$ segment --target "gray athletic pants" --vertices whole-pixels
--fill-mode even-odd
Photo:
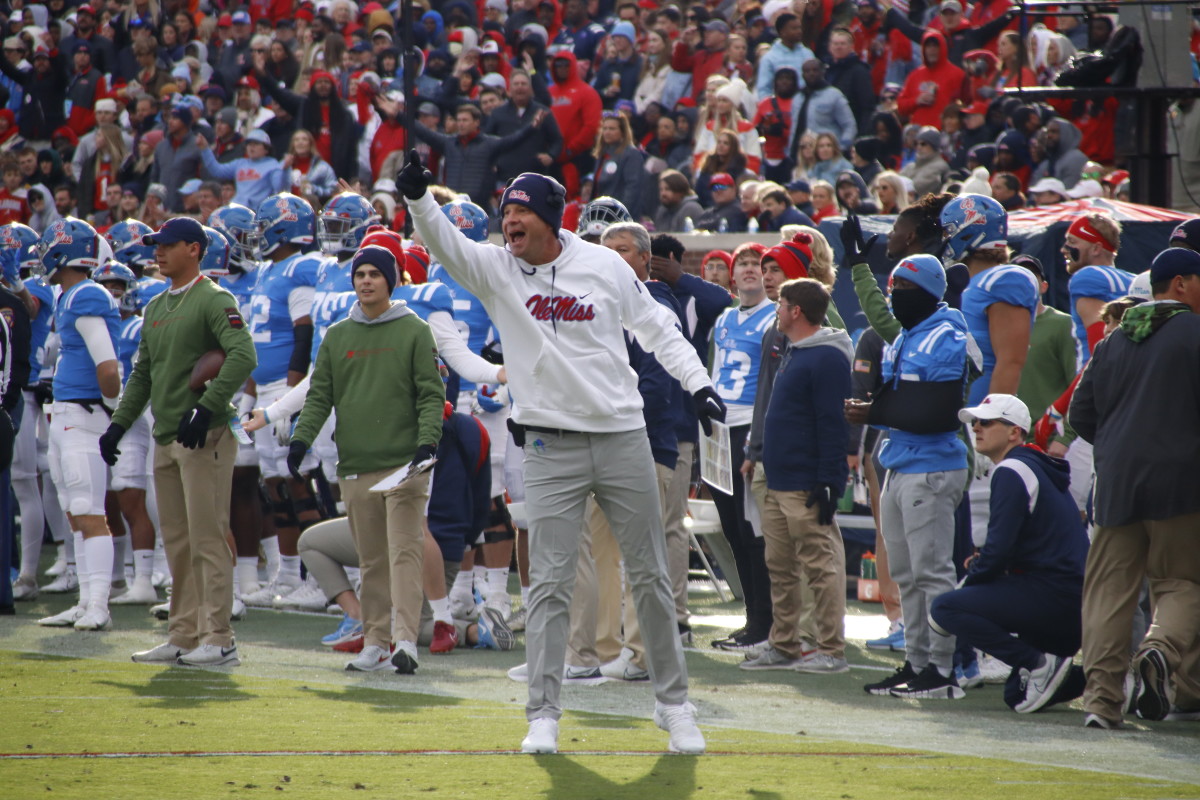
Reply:
[[[658,702],[668,705],[680,705],[687,701],[687,673],[676,624],[674,599],[667,571],[667,559],[655,468],[645,428],[621,433],[527,432],[523,463],[530,537],[530,587],[526,639],[529,680],[528,720],[561,717],[559,699],[569,627],[569,607],[576,574],[578,547],[589,493],[593,493],[620,546],[646,648],[647,666]]]
[[[880,509],[882,534],[886,545],[891,575],[899,590],[905,633],[907,659],[918,673],[931,662],[944,674],[952,673],[955,637],[938,634],[929,624],[929,611],[934,599],[943,593],[955,589],[957,578],[953,558],[955,511],[965,488],[967,470],[907,474],[889,471],[883,486]]]

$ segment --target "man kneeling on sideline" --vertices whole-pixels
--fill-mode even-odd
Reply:
[[[1088,539],[1075,502],[1069,491],[1069,464],[1024,443],[1032,420],[1025,403],[1010,394],[989,394],[979,406],[960,410],[960,420],[973,425],[977,451],[997,463],[991,474],[990,515],[986,543],[971,560],[961,588],[938,596],[929,612],[934,625],[948,635],[959,636],[1014,668],[1004,695],[1006,700],[1018,713],[1027,713],[1080,696],[1084,685],[1081,670],[1072,679],[1072,657],[1080,648],[1082,591]]]

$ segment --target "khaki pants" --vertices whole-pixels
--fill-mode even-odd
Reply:
[[[800,658],[799,623],[803,610],[800,589],[801,573],[806,577],[813,595],[813,621],[818,651],[839,658],[845,657],[844,619],[846,603],[845,552],[837,522],[824,527],[817,522],[818,506],[806,507],[808,491],[777,491],[768,489],[761,515],[765,546],[765,559],[770,578],[773,619],[769,640],[774,648],[789,658]]]
[[[1153,622],[1139,649],[1156,648],[1162,652],[1170,668],[1175,689],[1175,704],[1186,710],[1200,709],[1200,654],[1197,639],[1200,615],[1200,552],[1196,538],[1200,525],[1200,512],[1160,521],[1144,521],[1122,526],[1097,528],[1088,556],[1083,591],[1083,661],[1087,679],[1083,709],[1111,720],[1121,719],[1132,621],[1144,576],[1149,580]]]
[[[175,442],[154,448],[154,476],[162,538],[173,581],[167,637],[172,644],[183,649],[193,649],[204,643],[228,648],[234,640],[231,625],[233,564],[226,538],[229,520],[229,501],[237,443],[226,426],[208,431],[206,444],[202,448],[188,449]]]
[[[676,617],[678,622],[687,623],[689,616],[687,605],[690,540],[688,530],[683,521],[688,512],[688,498],[696,447],[695,443],[680,441],[678,445],[679,457],[665,490],[661,486],[662,469],[656,465],[660,478],[660,494],[664,499],[664,526],[666,538],[669,576],[675,601]]]
[[[371,492],[370,487],[393,472],[396,468],[342,477],[341,485],[361,570],[360,600],[364,627],[364,646],[376,645],[388,650],[393,641],[417,642],[423,595],[422,570],[423,557],[424,512],[428,496],[429,473],[415,477],[389,492],[383,493]],[[395,632],[391,624],[394,608]]]
[[[799,574],[799,599],[801,611],[799,618],[796,623],[799,638],[809,642],[815,642],[817,638],[813,617],[815,605],[814,596],[802,569]],[[753,475],[751,481],[750,490],[760,510],[765,507],[767,488],[765,469],[761,462],[755,462]]]

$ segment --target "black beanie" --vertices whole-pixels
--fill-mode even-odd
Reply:
[[[536,173],[525,172],[513,179],[503,192],[500,203],[501,213],[507,204],[513,203],[527,207],[548,224],[556,236],[562,223],[565,204],[565,188],[553,178]]]
[[[396,258],[390,251],[383,247],[375,245],[368,245],[358,250],[353,258],[351,275],[352,280],[360,265],[370,265],[376,267],[383,275],[388,285],[389,294],[394,290],[398,282],[398,270]]]

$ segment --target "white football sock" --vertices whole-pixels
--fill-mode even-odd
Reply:
[[[86,553],[87,570],[89,575],[87,605],[94,606],[107,607],[111,588],[111,577],[114,560],[114,544],[111,536],[96,536],[84,539],[83,548]]]
[[[447,623],[453,623],[453,618],[450,609],[450,602],[448,596],[437,600],[429,599],[428,601],[433,613],[433,618],[435,622],[439,621]]]

